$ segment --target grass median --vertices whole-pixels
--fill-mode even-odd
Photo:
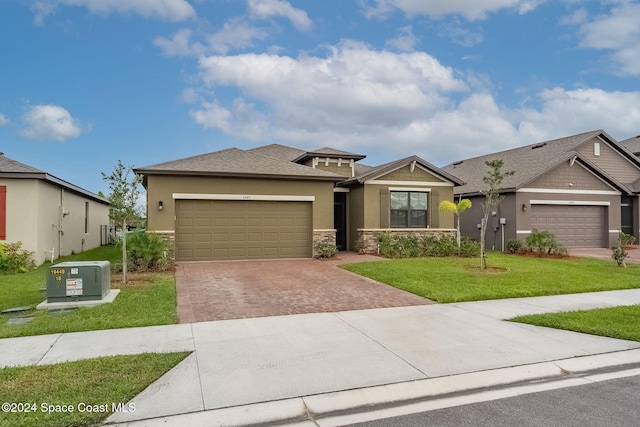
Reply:
[[[50,263],[46,263],[37,269],[28,273],[8,275],[0,275],[0,310],[16,307],[32,307],[29,311],[20,315],[33,318],[26,324],[9,324],[10,315],[0,315],[0,338],[107,329],[173,324],[178,322],[176,311],[176,292],[174,275],[170,273],[146,273],[130,274],[127,285],[120,285],[120,275],[112,275],[111,288],[120,288],[120,293],[114,302],[90,308],[85,308],[64,312],[48,312],[44,310],[35,310],[35,306],[46,299],[46,295],[41,289],[45,287],[45,272]],[[113,263],[119,260],[121,254],[120,249],[113,246],[105,246],[71,256],[58,259],[55,263],[68,261],[107,260]]]
[[[497,253],[490,253],[488,259],[489,270],[479,270],[479,260],[470,258],[424,258],[392,260],[344,265],[345,269],[372,279],[441,303],[566,294],[636,288],[640,288],[640,265],[630,264],[627,269],[618,267],[614,262],[587,258],[576,258],[554,259],[521,256]]]
[[[640,304],[639,305],[625,306],[567,312],[520,316],[510,320],[511,321],[552,328],[568,330],[578,332],[627,340],[640,341]]]
[[[12,367],[0,369],[0,401],[3,405],[3,409],[0,413],[0,425],[21,427],[42,426],[57,427],[94,425],[118,410],[133,412],[138,408],[127,403],[149,385],[184,359],[189,353],[165,353],[161,354],[145,354],[130,356],[120,356],[104,357],[46,366]]]

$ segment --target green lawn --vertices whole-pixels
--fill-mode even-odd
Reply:
[[[19,408],[22,412],[4,412],[0,412],[0,425],[20,427],[40,426],[59,427],[94,425],[112,414],[113,405],[121,404],[128,408],[126,403],[161,376],[183,360],[189,353],[165,353],[163,354],[151,354],[105,357],[47,366],[12,367],[0,369],[0,402],[22,404]]]
[[[479,259],[455,258],[427,258],[392,260],[344,265],[345,269],[441,303],[576,293],[635,288],[640,287],[640,265],[630,264],[626,269],[618,267],[615,262],[584,258],[554,259],[535,258],[491,252],[488,256],[489,271],[479,271]]]
[[[635,341],[640,341],[640,304],[631,306],[626,306],[568,312],[521,316],[511,319],[512,321],[553,328],[568,330],[590,334]]]
[[[25,274],[0,275],[0,310],[21,306],[30,306],[34,308],[29,314],[34,317],[32,321],[23,325],[7,325],[8,315],[0,315],[0,338],[105,329],[171,324],[177,323],[175,279],[171,273],[130,274],[129,284],[120,286],[120,277],[112,275],[112,288],[118,287],[122,290],[113,303],[91,308],[84,308],[69,312],[56,313],[43,310],[35,310],[35,306],[46,299],[46,294],[39,290],[45,287],[45,270],[50,264],[46,263],[36,270]],[[120,250],[112,246],[106,246],[75,255],[59,259],[54,263],[76,260],[109,260],[112,264],[120,258]]]

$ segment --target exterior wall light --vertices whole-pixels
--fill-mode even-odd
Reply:
[[[526,212],[527,209],[526,204],[522,204],[522,211],[525,212]]]
[[[159,201],[158,204],[158,210],[162,211],[163,209],[163,201]]]

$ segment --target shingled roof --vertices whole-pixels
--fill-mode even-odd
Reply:
[[[357,175],[353,178],[339,185],[349,185],[355,183],[362,183],[368,180],[374,179],[384,175],[402,167],[410,164],[414,161],[435,175],[440,177],[453,183],[456,185],[462,185],[465,183],[457,177],[448,173],[417,156],[412,156],[394,161],[375,167],[368,167],[357,171]]]
[[[108,200],[96,194],[66,181],[49,174],[46,172],[6,157],[4,153],[0,153],[0,178],[23,179],[36,179],[41,180],[65,189],[82,195],[105,204],[109,204]]]
[[[13,173],[18,174],[42,174],[45,172],[40,170],[19,162],[14,160],[6,157],[3,152],[0,156],[0,173],[5,174]]]
[[[301,179],[328,180],[339,181],[345,178],[327,171],[312,168],[262,154],[255,154],[260,150],[247,151],[235,148],[230,148],[214,152],[134,169],[136,173],[145,175],[156,174],[225,176],[242,177],[277,177]],[[281,149],[285,146],[275,147],[271,146],[270,152],[274,153],[278,151],[285,153],[290,151]]]
[[[630,138],[619,142],[620,145],[624,147],[637,156],[640,155],[640,135],[633,137]]]
[[[298,162],[303,162],[311,158],[318,157],[338,158],[347,159],[352,159],[356,161],[364,159],[367,156],[348,152],[327,147],[322,148],[318,149],[307,152],[305,152],[296,158],[291,161]]]
[[[505,177],[502,188],[506,191],[513,191],[536,178],[561,163],[574,157],[587,167],[595,171],[601,176],[605,177],[617,186],[623,185],[622,190],[628,191],[629,187],[619,183],[579,154],[575,149],[581,144],[593,138],[599,137],[615,146],[615,140],[602,130],[597,130],[562,138],[556,139],[477,157],[456,162],[442,168],[465,181],[466,185],[456,188],[456,194],[473,194],[478,193],[484,188],[483,178],[489,170],[485,162],[499,159],[503,161],[503,172],[514,171],[513,175]]]

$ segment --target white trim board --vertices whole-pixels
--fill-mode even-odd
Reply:
[[[178,200],[216,200],[239,201],[290,201],[313,202],[315,201],[315,196],[283,195],[258,195],[236,194],[210,194],[188,193],[173,193],[172,198]]]
[[[522,188],[518,190],[517,189],[517,193],[539,193],[562,194],[573,194],[596,195],[621,195],[621,193],[617,191],[599,190],[581,190],[559,189],[554,189],[532,188]]]
[[[535,205],[568,205],[573,206],[571,205],[580,206],[610,206],[611,203],[607,201],[583,201],[561,200],[530,200],[528,204]]]
[[[417,187],[389,187],[388,190],[391,191],[400,191],[419,192],[431,192],[431,188]]]
[[[381,180],[369,180],[364,182],[365,184],[388,185],[397,185],[399,186],[404,185],[426,187],[433,187],[437,186],[442,187],[454,187],[453,183],[439,182],[410,181]]]

